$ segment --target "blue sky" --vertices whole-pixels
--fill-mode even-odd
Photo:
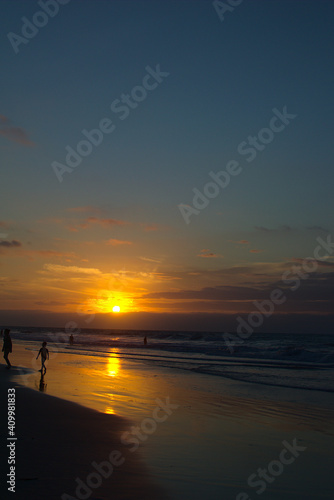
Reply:
[[[240,266],[249,267],[248,279],[256,289],[258,268],[266,269],[268,286],[279,280],[284,266],[313,255],[317,237],[333,234],[332,101],[333,75],[332,1],[244,0],[220,21],[212,1],[114,1],[72,0],[59,7],[59,12],[25,44],[20,44],[16,55],[7,35],[11,32],[22,36],[23,16],[32,21],[40,6],[36,1],[1,1],[0,31],[2,51],[0,152],[3,177],[0,188],[3,243],[1,249],[4,308],[55,311],[67,310],[72,296],[74,309],[91,295],[89,308],[97,306],[94,297],[115,275],[132,276],[116,298],[124,302],[123,312],[153,311],[176,312],[175,306],[168,302],[152,305],[144,297],[144,293],[202,290],[207,286],[244,286],[243,275],[237,272]],[[238,161],[243,171],[186,225],[177,205],[192,205],[194,187],[202,191],[210,178],[208,173],[223,171],[230,160]],[[70,173],[65,173],[60,184],[51,165],[54,161],[65,163],[66,145],[75,148],[83,138],[82,129],[94,130],[103,118],[112,119],[115,129]],[[268,127],[275,108],[282,112],[284,107],[296,117],[249,163],[238,151],[239,144]],[[124,120],[110,109],[111,103],[141,84],[149,66],[155,69],[157,65],[168,74]],[[236,309],[225,300],[217,304],[208,299],[199,307],[202,312],[231,313]],[[98,270],[99,280],[86,284],[87,268]],[[182,302],[177,307],[190,314],[196,305]],[[116,299],[112,291],[108,305],[96,309],[105,313]],[[78,288],[63,286],[69,274]],[[250,300],[243,303],[243,314],[252,308]],[[326,270],[329,274],[332,255],[328,255]],[[286,312],[297,311],[291,301]],[[38,298],[46,294],[44,305]],[[320,286],[326,278],[318,276]]]

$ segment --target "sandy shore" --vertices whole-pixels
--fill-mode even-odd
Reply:
[[[9,440],[2,433],[1,448],[2,465],[1,472],[2,499],[13,498],[17,500],[33,500],[86,498],[103,500],[116,499],[143,499],[166,498],[165,493],[158,487],[153,485],[144,463],[137,453],[129,451],[129,446],[124,446],[119,438],[130,425],[127,421],[114,415],[107,415],[68,401],[63,400],[28,388],[19,386],[11,381],[11,376],[20,373],[14,368],[10,371],[4,370],[1,374],[1,429],[7,431],[7,418],[6,395],[9,388],[14,388],[16,405],[15,417],[17,441]],[[15,454],[15,493],[8,491],[9,484],[4,488],[4,472],[9,473],[10,466],[7,459],[10,455],[10,449],[6,445],[13,442],[12,450]]]
[[[130,499],[215,500],[223,498],[235,500],[253,500],[260,497],[270,500],[328,500],[333,498],[331,468],[334,443],[334,394],[316,391],[294,390],[240,382],[179,370],[164,369],[144,363],[131,362],[112,352],[105,358],[62,351],[51,357],[44,381],[47,393],[40,391],[41,376],[35,361],[35,347],[16,344],[12,363],[26,368],[22,371],[14,368],[10,373],[1,364],[1,429],[7,430],[7,387],[16,388],[17,445],[16,494],[8,493],[0,498],[22,500],[57,499],[69,500],[84,498],[93,500]],[[100,482],[97,474],[108,473],[108,468],[98,471],[91,462],[99,463],[114,460],[113,471],[109,478],[103,480],[99,488],[90,487],[91,493],[82,486],[76,493],[77,477],[86,484],[89,476],[91,485]],[[157,407],[157,401],[174,405],[167,413]],[[258,469],[271,470],[268,480],[258,477]],[[4,439],[1,444],[2,459],[6,461],[8,451]],[[10,466],[4,462],[1,481]]]

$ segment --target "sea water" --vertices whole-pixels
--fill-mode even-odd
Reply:
[[[259,384],[334,392],[334,334],[253,333],[249,338],[241,340],[236,338],[235,342],[225,342],[224,333],[202,332],[123,330],[84,329],[74,336],[74,345],[69,345],[69,335],[58,328],[35,328],[11,327],[11,334],[13,341],[22,342],[29,347],[36,348],[44,341],[48,342],[48,347],[64,354],[69,353],[90,356],[107,357],[112,351],[120,358],[168,368],[185,370]],[[143,343],[146,336],[147,343]]]

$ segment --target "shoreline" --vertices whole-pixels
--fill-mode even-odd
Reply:
[[[138,451],[132,451],[121,442],[122,435],[129,427],[129,422],[124,418],[114,415],[107,415],[81,405],[39,392],[33,389],[23,387],[12,381],[12,377],[18,374],[18,369],[14,367],[1,377],[2,400],[9,387],[15,389],[15,431],[17,442],[13,436],[9,442],[2,432],[1,448],[2,464],[9,458],[6,442],[12,443],[15,452],[11,459],[15,461],[15,496],[4,487],[4,476],[10,472],[10,464],[2,468],[2,476],[1,487],[3,491],[1,498],[14,498],[18,500],[32,500],[59,499],[66,500],[79,498],[120,499],[137,499],[168,498],[163,489],[153,483],[148,470]],[[6,428],[7,405],[2,404],[1,415],[2,429]]]
[[[20,486],[23,496],[14,496],[19,500],[49,498],[54,483],[61,479],[62,492],[71,495],[63,500],[75,499],[75,478],[84,480],[93,471],[91,463],[105,461],[112,451],[121,451],[127,461],[116,467],[110,478],[88,496],[90,500],[133,499],[138,498],[183,500],[187,498],[215,500],[221,497],[235,499],[243,491],[252,500],[258,496],[247,484],[247,478],[259,468],[277,459],[286,442],[307,448],[291,466],[284,469],[284,474],[266,487],[269,500],[328,500],[332,498],[330,479],[330,462],[334,444],[333,427],[333,397],[315,392],[310,400],[309,391],[276,389],[205,375],[119,359],[112,351],[108,357],[89,356],[71,353],[59,353],[50,359],[45,381],[49,395],[38,390],[40,375],[34,362],[36,351],[16,344],[12,362],[26,367],[23,373],[14,367],[12,373],[3,367],[2,382],[14,375],[11,387],[17,387],[18,417],[22,438],[17,444],[18,453],[26,457],[22,461]],[[175,404],[165,422],[161,410],[156,411],[157,399]],[[17,386],[25,380],[24,374],[28,374],[29,388]],[[138,496],[137,482],[143,493]],[[58,452],[53,454],[53,445]],[[120,441],[125,432],[126,438]]]

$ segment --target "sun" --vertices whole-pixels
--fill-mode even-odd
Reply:
[[[120,312],[120,307],[116,305],[112,308],[112,311],[117,313]]]

